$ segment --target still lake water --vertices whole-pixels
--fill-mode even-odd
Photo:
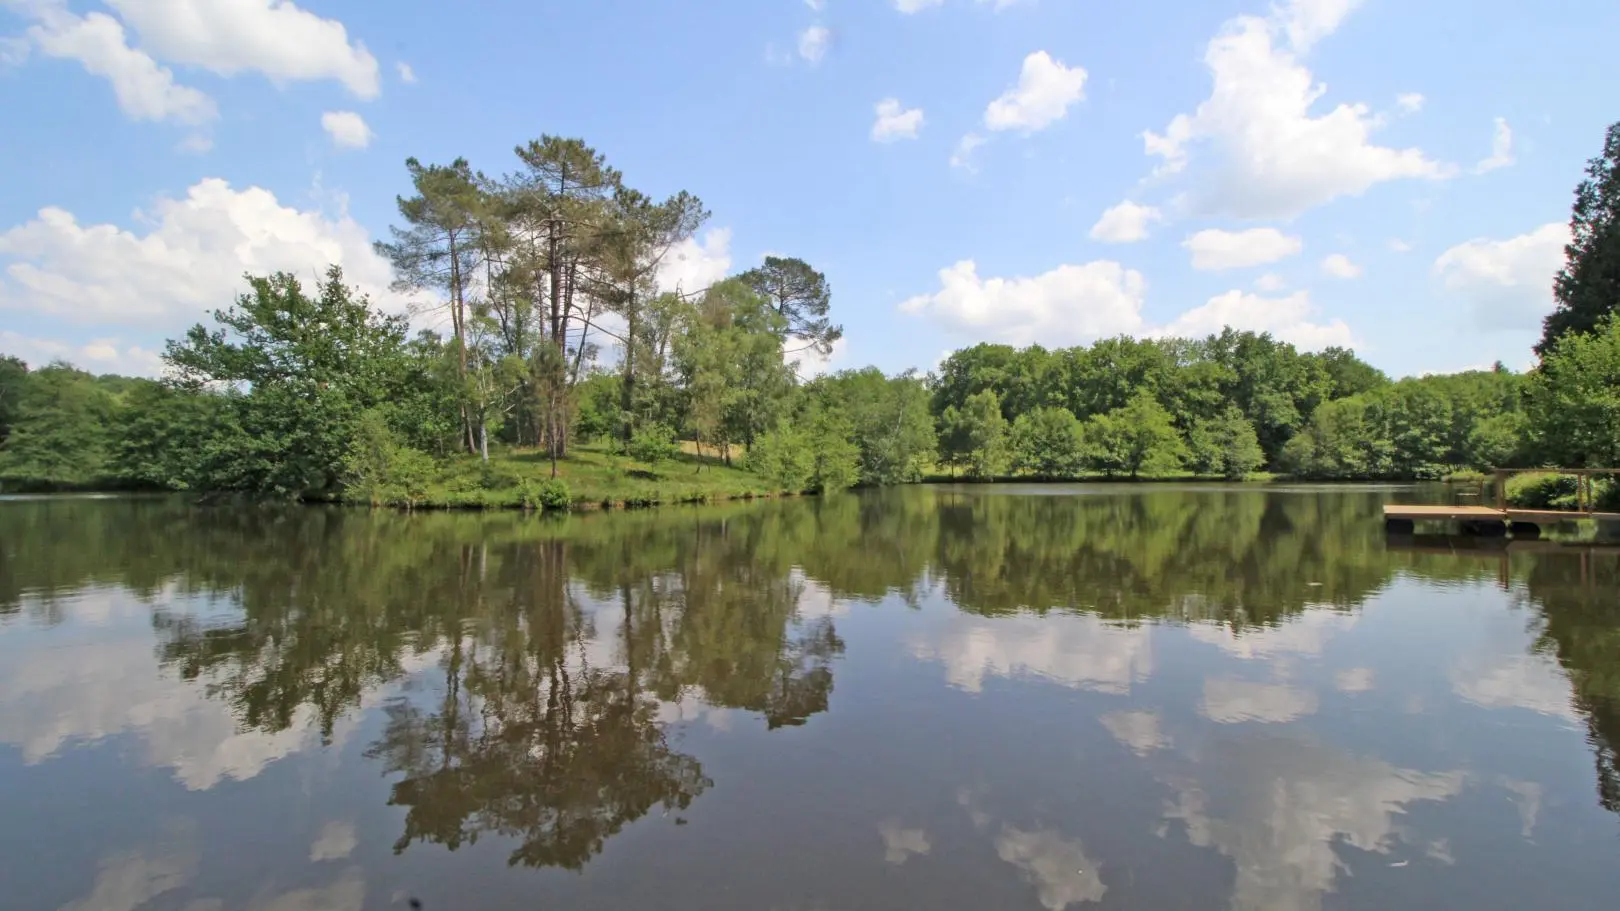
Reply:
[[[409,895],[430,911],[505,909],[778,909],[1609,909],[1620,908],[1620,556],[1590,549],[1469,551],[1437,538],[1419,550],[1385,541],[1378,510],[1393,489],[1028,486],[1005,488],[918,487],[816,499],[574,517],[204,508],[166,499],[0,500],[0,906],[12,911],[354,911],[402,907]]]

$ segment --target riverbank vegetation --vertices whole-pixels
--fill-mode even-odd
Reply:
[[[442,167],[406,162],[413,193],[398,200],[400,224],[377,249],[395,264],[397,292],[417,302],[409,313],[387,312],[350,285],[336,266],[311,285],[288,273],[247,277],[242,297],[167,345],[163,380],[90,375],[62,362],[36,367],[0,357],[0,490],[151,489],[393,505],[555,508],[743,498],[958,477],[978,480],[1173,477],[1248,478],[1261,471],[1312,479],[1430,479],[1500,466],[1620,464],[1620,235],[1620,123],[1577,191],[1569,256],[1531,373],[1494,369],[1392,380],[1345,348],[1305,353],[1267,334],[1229,329],[1202,339],[1118,337],[1068,349],[979,344],[952,353],[929,375],[864,368],[811,377],[808,368],[841,340],[826,276],[802,260],[778,256],[701,288],[685,288],[668,268],[708,217],[698,198],[682,191],[658,201],[636,190],[583,141],[546,136],[518,148],[513,173],[490,178],[462,159]]]

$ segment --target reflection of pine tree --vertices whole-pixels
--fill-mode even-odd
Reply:
[[[1525,562],[1527,591],[1544,618],[1544,628],[1536,646],[1557,657],[1572,682],[1575,704],[1585,718],[1589,742],[1595,753],[1598,795],[1604,807],[1620,814],[1620,703],[1620,598],[1620,557],[1608,553],[1540,554]]]

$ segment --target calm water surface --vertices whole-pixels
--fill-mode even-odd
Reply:
[[[1392,490],[1032,487],[914,488],[810,500],[570,518],[201,508],[170,500],[19,500],[0,506],[0,906],[17,911],[355,911],[398,907],[413,895],[430,911],[505,909],[934,909],[1610,909],[1620,906],[1620,557],[1594,549],[1468,550],[1444,539],[1386,542],[1378,515]]]

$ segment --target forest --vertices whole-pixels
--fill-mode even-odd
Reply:
[[[389,505],[568,507],[763,496],[958,477],[976,480],[1280,476],[1338,480],[1429,479],[1495,467],[1620,466],[1620,172],[1620,124],[1612,126],[1575,193],[1571,242],[1530,372],[1504,369],[1393,380],[1346,349],[1305,352],[1267,334],[1229,329],[1202,339],[1111,338],[1069,349],[979,344],[953,352],[933,372],[887,375],[873,367],[807,378],[802,362],[840,340],[828,278],[805,260],[778,255],[704,288],[664,287],[669,259],[708,219],[702,201],[684,190],[659,201],[635,189],[583,140],[546,136],[516,148],[512,172],[492,177],[459,159],[446,166],[406,162],[412,194],[398,198],[398,223],[376,249],[394,264],[396,291],[416,302],[409,313],[385,312],[332,267],[315,282],[287,273],[245,276],[241,297],[166,345],[161,380],[91,375],[63,362],[35,365],[0,356],[0,490],[160,490]]]

